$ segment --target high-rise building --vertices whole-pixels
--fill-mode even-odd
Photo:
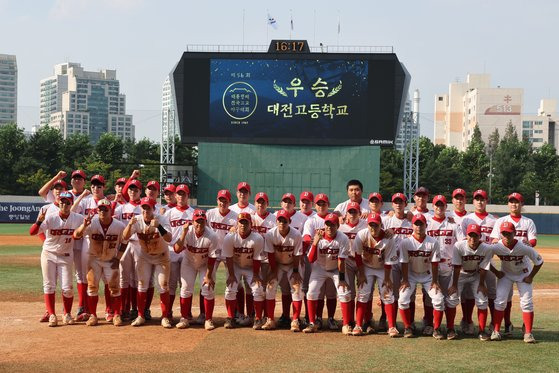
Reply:
[[[12,55],[0,54],[0,125],[10,123],[17,123],[17,65],[16,56]]]
[[[518,134],[524,139],[529,141],[534,148],[540,148],[544,143],[548,143],[552,145],[557,149],[559,148],[559,126],[556,125],[559,120],[559,116],[556,110],[557,105],[557,101],[553,99],[542,99],[537,114],[533,115],[527,114],[522,114],[522,132]]]
[[[40,125],[48,125],[59,129],[65,138],[73,133],[83,133],[88,134],[92,142],[97,142],[102,134],[108,132],[113,133],[123,139],[135,139],[135,129],[132,119],[132,115],[126,114],[125,106],[126,96],[120,93],[120,85],[116,77],[116,70],[102,70],[97,72],[85,71],[79,63],[63,63],[54,66],[54,76],[41,80],[40,97]]]
[[[403,153],[405,148],[407,139],[419,137],[418,126],[413,124],[413,117],[412,102],[408,96],[405,101],[404,108],[404,114],[402,118],[402,122],[398,133],[395,142],[395,149]]]
[[[476,124],[481,131],[482,139],[486,142],[493,131],[497,129],[502,137],[507,126],[512,123],[520,137],[522,130],[521,116],[523,103],[523,88],[512,88],[490,87],[490,74],[469,74],[465,83],[457,82],[449,84],[449,93],[435,96],[435,107],[434,140],[435,144],[442,144],[455,147],[462,151],[466,149],[472,137]]]

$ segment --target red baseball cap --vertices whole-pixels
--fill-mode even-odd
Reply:
[[[393,194],[391,200],[393,203],[396,199],[400,199],[404,202],[407,203],[407,196],[406,198],[405,194],[401,193],[398,192],[398,193]]]
[[[276,215],[276,220],[279,220],[280,216],[281,217],[285,218],[289,223],[291,220],[290,214],[285,210],[281,209],[283,210],[279,210]]]
[[[281,201],[283,202],[284,199],[288,199],[291,200],[292,203],[295,204],[295,196],[291,193],[285,193],[282,197]]]
[[[381,194],[377,192],[372,192],[374,193],[370,193],[368,197],[368,201],[369,201],[373,198],[377,198],[380,202],[383,202],[382,196]]]
[[[367,224],[369,224],[373,222],[379,225],[382,223],[381,215],[377,213],[370,213],[367,218]]]
[[[143,197],[140,201],[140,205],[142,206],[147,205],[151,207],[152,209],[155,207],[156,203],[157,202],[153,199],[149,197]]]
[[[434,205],[438,202],[443,202],[446,206],[447,202],[445,196],[441,195],[436,195],[433,199],[432,204]]]
[[[522,195],[520,193],[514,192],[508,196],[508,201],[512,200],[510,199],[515,199],[522,203],[524,203],[524,199]]]
[[[222,198],[224,198],[228,200],[228,202],[231,202],[231,193],[226,189],[222,189],[224,190],[220,190],[217,194],[217,199]]]
[[[419,221],[420,222],[424,223],[422,224],[427,224],[426,218],[423,214],[419,213],[415,215],[414,215],[412,219],[412,224],[414,224]]]
[[[206,212],[204,210],[200,209],[196,209],[193,214],[193,219],[194,221],[202,219],[203,220],[207,220]]]
[[[320,201],[323,201],[329,204],[329,199],[327,195],[323,193],[320,193],[316,195],[315,200],[314,202],[317,203]]]
[[[429,190],[425,187],[420,187],[415,191],[414,195],[422,194],[429,195]]]
[[[53,188],[59,185],[61,185],[66,191],[67,187],[67,183],[64,180],[60,179],[58,180],[53,184]]]
[[[357,210],[360,214],[361,210],[361,208],[359,203],[355,202],[350,202],[347,207],[347,210],[348,212],[353,209],[353,210]]]
[[[513,233],[516,231],[515,226],[510,222],[506,221],[501,224],[500,229],[501,232],[508,232]]]
[[[258,192],[255,196],[255,202],[256,202],[260,199],[264,199],[267,204],[269,204],[269,200],[268,195],[264,192]]]
[[[78,177],[80,177],[84,179],[84,180],[86,179],[86,175],[84,171],[82,170],[74,170],[72,173],[71,178]]]
[[[480,190],[476,190],[473,194],[473,195],[474,200],[477,196],[480,196],[484,198],[484,199],[488,199],[488,196],[486,191],[479,189]]]
[[[469,224],[467,228],[467,235],[471,234],[469,233],[474,233],[478,235],[479,236],[481,236],[481,227],[477,224]]]
[[[465,199],[466,197],[466,191],[460,188],[458,188],[453,191],[452,196],[453,198],[457,196],[458,195],[462,195]]]
[[[326,216],[324,219],[325,223],[328,222],[335,224],[339,226],[339,219],[338,215],[331,213],[327,215]]]
[[[105,185],[105,180],[103,176],[98,174],[96,175],[94,175],[91,179],[91,183],[96,182],[101,183],[99,184]]]
[[[250,214],[246,212],[242,212],[238,215],[237,220],[239,221],[246,220],[250,222],[252,222],[252,218]]]
[[[182,191],[189,195],[190,195],[190,191],[188,186],[185,184],[179,184],[175,189],[175,193],[179,193],[177,192]],[[230,196],[229,199],[230,201]]]
[[[240,182],[237,186],[237,191],[239,191],[244,188],[245,190],[246,188],[249,193],[251,192],[251,188],[249,184],[246,182]]]
[[[155,189],[159,191],[160,189],[160,185],[158,181],[152,180],[147,183],[146,188],[154,187]]]
[[[170,184],[166,186],[165,185],[164,192],[170,191],[168,192],[175,193],[176,191],[176,186],[174,184]]]
[[[303,191],[300,195],[300,200],[307,200],[311,202],[313,202],[314,198],[313,193],[308,191]]]
[[[126,184],[127,180],[125,177],[120,177],[122,178],[117,179],[115,183],[115,185],[122,184]]]
[[[107,199],[106,198],[99,200],[97,203],[98,208],[102,207],[103,206],[110,208],[108,209],[110,210],[112,206],[111,202]]]
[[[129,188],[133,186],[139,189],[142,189],[142,184],[139,180],[135,179],[134,179],[132,180],[131,180],[128,187],[130,187]]]

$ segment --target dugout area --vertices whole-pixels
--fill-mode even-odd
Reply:
[[[278,206],[282,195],[287,192],[295,193],[297,199],[300,192],[307,190],[315,193],[327,193],[333,208],[337,203],[347,199],[346,184],[349,179],[358,179],[364,184],[364,192],[379,190],[380,156],[380,146],[317,146],[265,145],[222,143],[199,143],[198,166],[198,205],[215,205],[217,190],[228,189],[234,194],[239,181],[247,181],[251,186],[253,196],[262,190],[268,194],[271,206]]]

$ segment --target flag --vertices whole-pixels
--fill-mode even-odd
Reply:
[[[268,12],[268,25],[272,26],[275,29],[279,28],[278,27],[277,23],[274,17],[272,17]]]
[[[291,29],[293,32],[294,28],[293,19],[291,17]]]

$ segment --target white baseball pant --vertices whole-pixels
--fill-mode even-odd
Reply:
[[[153,278],[153,274],[156,274],[158,290],[160,294],[169,291],[169,285],[170,265],[169,256],[169,251],[167,250],[164,252],[159,254],[151,255],[143,253],[143,252],[138,255],[135,262],[135,268],[138,280],[138,292],[147,292],[150,282]]]
[[[248,268],[243,268],[239,267],[235,262],[234,264],[234,271],[236,282],[230,285],[227,285],[225,291],[225,300],[236,300],[238,289],[239,284],[241,284],[242,277],[249,285],[255,302],[256,301],[264,301],[265,297],[264,287],[252,282],[253,276],[253,271],[252,267]]]
[[[41,254],[41,267],[43,279],[43,290],[45,294],[54,294],[57,286],[57,279],[60,278],[60,284],[63,296],[67,298],[73,297],[73,283],[72,279],[73,273],[73,253],[63,254],[61,255],[43,250]]]
[[[479,284],[479,273],[467,274],[461,273],[458,280],[457,292],[450,295],[447,299],[447,305],[455,309],[461,300],[461,295],[465,293],[466,289],[468,289],[468,292],[474,294],[474,298],[476,303],[476,307],[482,310],[487,309],[488,303],[488,297],[482,293],[477,291]]]
[[[196,279],[198,277],[202,296],[206,299],[210,300],[215,298],[214,290],[207,285],[203,285],[203,280],[207,270],[207,266],[205,265],[197,269],[186,259],[181,260],[180,275],[181,282],[180,297],[183,298],[188,298],[193,296]]]
[[[326,282],[331,281],[334,285],[334,287],[337,291],[337,297],[340,302],[350,302],[350,293],[349,288],[345,288],[339,287],[339,273],[338,269],[327,271],[316,262],[311,264],[312,270],[309,282],[309,289],[307,295],[307,299],[313,301],[321,299],[320,296],[321,289]]]
[[[398,307],[401,309],[408,309],[410,301],[415,292],[416,287],[419,283],[422,288],[428,295],[432,303],[434,309],[440,311],[444,311],[444,294],[440,291],[435,291],[435,289],[431,289],[432,276],[429,272],[422,274],[418,274],[411,271],[408,274],[409,287],[399,292]]]
[[[100,280],[103,279],[104,283],[108,284],[110,292],[112,297],[120,296],[119,277],[119,268],[115,269],[111,268],[112,263],[109,261],[102,261],[97,258],[90,256],[88,266],[87,278],[88,282],[87,294],[90,296],[98,296],[99,286]]]
[[[382,284],[384,280],[384,269],[376,269],[363,265],[364,272],[367,282],[361,286],[357,287],[357,302],[365,303],[372,299],[374,290],[375,282],[377,284],[380,296],[383,303],[388,304],[393,304],[395,300],[393,289],[386,289]],[[387,294],[383,295],[386,290]]]
[[[278,264],[277,273],[277,278],[268,283],[265,289],[266,297],[267,300],[273,300],[276,298],[276,294],[278,286],[283,281],[287,281],[289,285],[292,298],[293,301],[302,301],[304,296],[301,285],[295,286],[291,276],[293,273],[293,265],[288,265]],[[304,266],[299,264],[299,272],[302,278],[304,276]]]
[[[497,289],[495,301],[495,310],[504,311],[507,305],[507,301],[509,301],[509,295],[513,290],[513,286],[516,282],[520,298],[520,307],[523,312],[532,312],[533,310],[532,284],[525,283],[525,282],[512,279],[505,274],[505,276],[497,280]]]

